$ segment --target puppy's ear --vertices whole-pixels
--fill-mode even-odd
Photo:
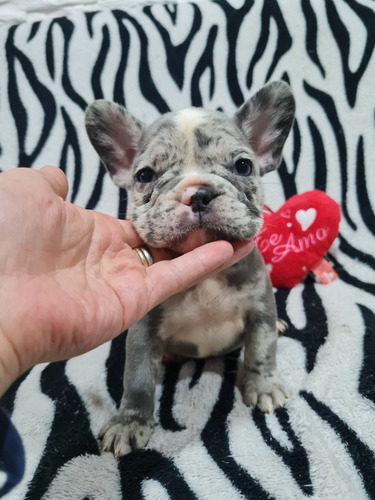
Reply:
[[[137,150],[138,144],[142,134],[143,125],[138,121],[122,106],[118,104],[104,100],[98,100],[90,104],[86,110],[85,117],[85,124],[88,135],[91,142],[110,174],[116,184],[125,187],[127,182],[129,170]]]
[[[239,108],[234,117],[236,122],[244,132],[259,161],[261,175],[277,168],[281,161],[281,155],[284,144],[294,120],[295,110],[295,102],[289,85],[282,81],[277,81],[266,85],[259,90],[251,99],[246,102]]]

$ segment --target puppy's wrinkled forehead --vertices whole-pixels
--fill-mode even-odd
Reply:
[[[168,159],[169,168],[177,164],[185,170],[195,169],[199,166],[210,164],[223,164],[238,154],[245,153],[255,159],[255,155],[247,143],[245,136],[232,119],[220,112],[208,111],[197,108],[189,108],[181,111],[164,115],[144,130],[139,146],[138,155],[139,160],[155,159],[161,161]]]

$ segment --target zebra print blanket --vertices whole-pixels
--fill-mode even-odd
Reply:
[[[36,366],[11,387],[2,400],[23,440],[27,464],[23,481],[6,499],[142,499],[153,500],[320,499],[375,499],[375,140],[374,127],[375,89],[375,8],[371,0],[211,0],[149,5],[90,13],[4,28],[0,32],[1,132],[1,168],[55,164],[66,172],[70,183],[69,202],[124,218],[127,197],[109,181],[86,137],[83,122],[84,109],[91,100],[103,97],[121,102],[139,119],[149,122],[163,112],[192,105],[223,109],[229,113],[266,81],[282,78],[291,84],[297,103],[297,118],[279,170],[265,179],[266,203],[276,210],[291,195],[315,188],[322,189],[341,204],[342,218],[339,235],[330,255],[340,278],[326,286],[307,280],[291,290],[275,290],[279,315],[290,327],[279,340],[278,367],[292,394],[285,407],[268,416],[244,406],[234,382],[239,353],[222,358],[165,365],[157,392],[158,425],[146,450],[132,453],[117,461],[109,454],[100,454],[96,435],[119,401],[122,389],[125,333],[112,342],[80,357],[63,362]]]

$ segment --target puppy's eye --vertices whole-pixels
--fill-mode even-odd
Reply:
[[[253,165],[251,161],[247,159],[240,159],[235,162],[233,171],[236,175],[243,176],[249,176],[252,174],[253,170]]]
[[[149,167],[147,167],[140,169],[136,174],[136,180],[141,183],[144,184],[152,182],[156,178],[156,174],[153,169]]]

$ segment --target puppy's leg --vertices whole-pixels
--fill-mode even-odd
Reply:
[[[124,376],[124,391],[118,413],[105,424],[99,434],[103,451],[111,451],[117,459],[133,450],[145,447],[152,433],[154,425],[153,413],[154,409],[155,386],[162,357],[162,350],[161,343],[155,335],[150,333],[148,315],[131,328],[128,333],[126,343],[126,356]]]
[[[283,406],[288,394],[277,374],[276,369],[276,358],[277,336],[276,322],[277,320],[275,302],[271,285],[266,276],[262,284],[263,289],[260,295],[249,319],[249,330],[246,335],[245,340],[245,349],[243,383],[243,399],[246,405],[257,405],[263,411],[269,413],[275,408]]]

